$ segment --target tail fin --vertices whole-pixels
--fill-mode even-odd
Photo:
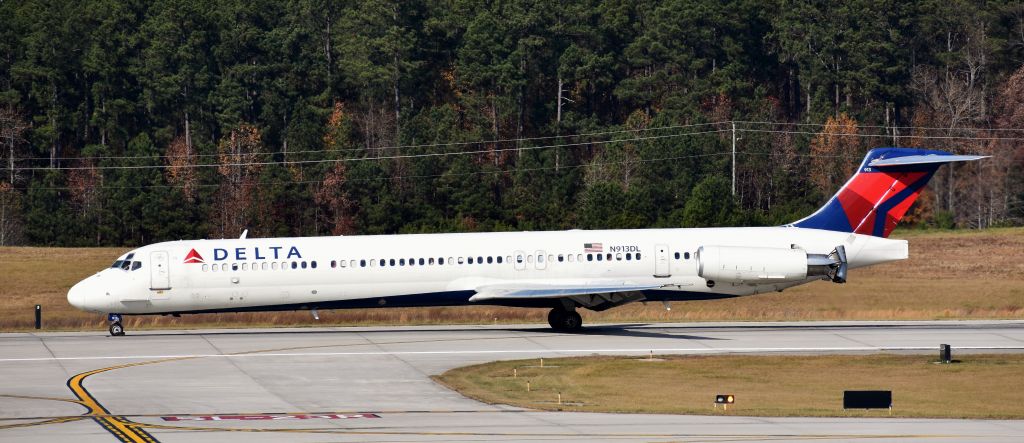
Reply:
[[[945,163],[979,160],[985,156],[957,155],[942,151],[906,148],[877,148],[868,152],[858,170],[840,190],[821,208],[810,216],[790,224],[789,226],[873,235],[879,237],[887,237],[910,207],[937,169]]]

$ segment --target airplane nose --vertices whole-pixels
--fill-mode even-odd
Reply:
[[[67,297],[69,304],[78,309],[84,310],[86,292],[85,285],[85,281],[82,281],[73,286],[68,292]]]

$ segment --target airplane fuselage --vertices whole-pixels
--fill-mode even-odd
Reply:
[[[850,269],[907,258],[907,241],[825,230],[788,227],[661,229],[475,233],[199,240],[164,242],[141,247],[118,262],[132,261],[130,266],[110,267],[80,282],[69,293],[69,302],[89,311],[129,314],[164,314],[202,312],[482,304],[546,307],[556,303],[555,298],[507,298],[482,296],[485,288],[507,285],[527,286],[588,287],[625,285],[645,288],[642,295],[591,298],[579,305],[594,309],[642,300],[684,300],[731,297],[774,291],[820,279],[820,275],[796,279],[768,276],[760,280],[741,282],[716,282],[702,276],[697,253],[701,248],[724,246],[778,250],[802,249],[809,254],[828,254],[841,245],[845,248]]]

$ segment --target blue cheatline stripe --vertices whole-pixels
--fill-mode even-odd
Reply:
[[[937,169],[937,167],[932,167],[924,176],[878,206],[876,213],[872,236],[884,237],[885,218],[890,210],[904,201],[927,184]]]

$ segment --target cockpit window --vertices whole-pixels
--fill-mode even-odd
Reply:
[[[132,264],[131,270],[134,271],[140,269],[142,265],[141,261],[134,261]]]
[[[132,269],[132,258],[136,255],[132,252],[114,262],[109,268],[119,268],[125,270],[131,270],[138,269],[138,267]],[[138,265],[141,266],[141,264]]]

